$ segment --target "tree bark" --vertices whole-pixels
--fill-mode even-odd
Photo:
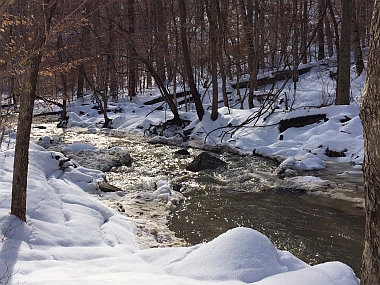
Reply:
[[[249,83],[248,106],[248,108],[254,108],[253,99],[253,91],[255,90],[257,82],[257,76],[258,72],[256,51],[255,48],[253,31],[257,36],[257,25],[255,28],[253,21],[253,2],[248,0],[246,4],[244,0],[240,0],[240,5],[242,10],[243,18],[243,31],[245,39],[248,49],[248,67],[250,76]],[[257,24],[257,20],[255,23]]]
[[[218,118],[218,93],[217,70],[217,56],[218,58],[217,49],[217,44],[218,40],[217,35],[217,27],[215,5],[215,0],[210,0],[206,5],[206,11],[209,23],[209,33],[211,60],[211,66],[212,88],[212,97],[211,116],[211,120],[214,121]]]
[[[352,5],[351,12],[352,13],[351,20],[351,25],[352,45],[352,49],[354,54],[355,60],[356,70],[357,76],[360,76],[364,69],[363,55],[360,43],[360,38],[357,20],[356,13],[356,0],[351,0]]]
[[[364,247],[362,263],[361,285],[380,285],[380,175],[380,154],[379,150],[380,132],[380,59],[378,55],[380,54],[380,0],[376,0],[374,6],[370,35],[370,48],[368,61],[366,82],[360,112],[360,117],[362,121],[364,133],[364,146],[365,154],[363,171],[364,177],[366,221]]]
[[[181,29],[180,30],[183,53],[185,68],[188,80],[189,87],[195,104],[198,118],[201,122],[204,114],[204,111],[200,97],[200,95],[196,87],[190,59],[190,54],[188,46],[186,31],[186,5],[185,0],[179,0],[178,2],[180,14]]]
[[[326,15],[324,20],[325,22],[325,24],[326,40],[328,55],[330,57],[332,57],[334,53],[334,49],[333,46],[334,46],[333,41],[333,33],[331,29],[331,25],[328,16]]]
[[[239,5],[237,5],[236,12],[236,38],[235,53],[236,79],[237,85],[236,90],[240,103],[240,108],[243,109],[243,98],[241,97],[240,90],[240,83],[241,69],[241,65],[240,46],[240,20],[239,21],[240,16],[238,12],[239,10]]]
[[[321,60],[325,58],[324,39],[324,23],[323,19],[325,16],[325,11],[326,9],[324,0],[318,0],[318,16],[319,16],[317,32],[318,44],[318,60]]]
[[[300,26],[299,16],[302,12],[299,11],[302,10],[298,8],[298,2],[299,1],[295,0],[293,2],[293,40],[292,45],[293,61],[293,65],[294,69],[297,69],[300,62],[299,53],[299,42],[300,32],[299,27]]]
[[[116,65],[115,61],[116,57],[115,50],[115,45],[114,24],[111,22],[109,22],[108,33],[107,54],[107,73],[108,81],[110,96],[109,96],[113,102],[117,102],[118,100],[118,89],[115,65]]]
[[[218,1],[214,1],[217,3],[214,3],[217,15],[218,23],[218,62],[222,84],[221,88],[222,88],[223,105],[226,107],[229,107],[226,86],[226,74],[224,62],[223,57],[223,50],[226,39],[226,33],[227,29],[226,24],[228,16],[227,14],[227,10],[228,6],[226,5],[226,1],[221,1],[221,8],[219,5]],[[230,71],[231,67],[227,69]]]
[[[350,105],[350,53],[351,31],[351,0],[342,0],[342,11],[341,34],[341,39],[339,55],[338,70],[338,74],[336,96],[336,105]]]
[[[67,122],[67,106],[68,92],[67,77],[65,73],[61,70],[60,69],[59,74],[62,85],[62,109],[61,120],[62,126],[66,120]],[[57,41],[57,47],[58,53],[57,51],[58,59],[59,63],[62,65],[64,64],[63,55],[64,46],[63,45],[63,39],[62,35],[59,35]]]
[[[337,55],[338,62],[339,62],[340,44],[340,38],[338,26],[335,15],[333,9],[332,4],[330,0],[326,0],[327,9],[328,9],[333,26],[335,38],[335,44]]]
[[[18,119],[17,137],[15,150],[12,191],[11,214],[16,215],[20,220],[26,221],[26,206],[27,186],[29,145],[32,119],[35,95],[38,77],[39,67],[42,56],[42,49],[45,44],[46,36],[49,31],[51,18],[57,4],[56,0],[41,0],[41,14],[42,18],[36,23],[35,33],[30,43],[29,52],[29,57],[26,62],[25,67],[25,79],[20,102],[20,111]]]
[[[154,12],[156,21],[156,27],[157,47],[156,68],[162,82],[165,82],[167,79],[167,75],[165,63],[165,58],[167,51],[167,45],[168,47],[166,36],[167,38],[166,23],[166,19],[163,1],[161,0],[155,0],[154,2],[155,8]]]
[[[90,39],[90,29],[89,24],[86,24],[81,27],[80,34],[79,54],[80,62],[78,66],[77,89],[77,99],[83,97],[84,95],[85,82],[84,71],[85,70],[84,59],[88,53],[88,48],[91,44]],[[87,19],[89,18],[91,9],[91,3],[87,2],[84,6],[83,11],[83,17]]]
[[[131,101],[136,95],[136,72],[135,67],[136,63],[134,57],[130,56],[128,70],[128,94]],[[128,33],[132,38],[135,32],[135,22],[134,1],[136,0],[128,0]],[[133,55],[133,50],[129,49],[129,51],[130,55]],[[149,81],[148,79],[148,84],[150,84]]]
[[[77,98],[82,98],[84,95],[84,77],[83,72],[84,68],[84,64],[85,63],[81,62],[78,67],[78,71],[77,86]]]

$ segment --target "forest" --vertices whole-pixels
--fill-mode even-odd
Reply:
[[[353,78],[367,77],[360,113],[364,131],[365,161],[363,165],[367,220],[363,266],[363,284],[372,284],[380,274],[379,268],[371,271],[377,264],[376,250],[379,246],[378,228],[380,224],[375,187],[376,182],[377,153],[370,142],[377,144],[376,132],[371,132],[372,127],[377,125],[378,111],[375,98],[378,59],[375,54],[379,0],[236,0],[98,0],[0,0],[0,45],[2,49],[0,56],[0,147],[8,135],[17,129],[12,186],[11,213],[26,223],[28,217],[26,209],[28,163],[33,117],[56,114],[59,118],[58,127],[65,128],[70,122],[69,109],[81,98],[85,103],[88,98],[102,117],[101,129],[113,130],[117,124],[110,116],[109,110],[117,103],[134,102],[151,97],[144,105],[163,102],[173,116],[159,125],[185,128],[190,122],[183,112],[195,112],[198,122],[216,121],[225,115],[221,109],[253,110],[253,115],[235,125],[228,123],[229,130],[223,133],[222,137],[235,134],[240,128],[259,125],[259,120],[266,121],[276,110],[280,101],[287,113],[293,111],[299,77],[310,71],[315,64],[328,67],[329,77],[334,83],[334,91],[311,109],[318,109],[335,105],[349,105],[353,103],[352,86]],[[288,115],[280,127],[281,136],[288,128],[301,126],[298,120]],[[315,122],[328,121],[326,114],[315,113]],[[292,100],[284,90],[293,83]],[[346,148],[331,154],[345,156]],[[205,104],[205,93],[211,94],[211,100]],[[216,124],[214,129],[207,134],[205,139],[220,126]],[[159,99],[151,94],[159,90]],[[157,126],[152,124],[146,130]]]
[[[1,86],[4,101],[17,105],[24,86],[24,78],[38,66],[39,75],[31,85],[35,85],[36,97],[62,106],[64,119],[66,103],[92,91],[102,110],[107,110],[107,101],[114,101],[127,96],[131,99],[147,91],[153,85],[157,85],[172,111],[176,115],[176,90],[188,88],[197,107],[198,118],[202,118],[203,112],[197,89],[201,86],[216,86],[217,77],[222,79],[223,106],[229,106],[225,87],[233,80],[236,87],[245,86],[245,90],[237,87],[237,94],[241,109],[246,103],[249,109],[253,107],[253,92],[257,87],[263,74],[269,70],[280,76],[297,76],[298,65],[337,56],[339,63],[331,74],[339,81],[337,104],[349,104],[346,99],[349,88],[349,50],[352,49],[355,59],[356,71],[359,76],[364,68],[362,48],[368,48],[370,21],[373,1],[335,1],[329,0],[307,1],[179,1],[81,1],[3,1],[2,12],[1,46],[3,51],[1,57]],[[215,119],[218,103],[214,102],[212,115]],[[41,57],[41,64],[30,62],[37,57]],[[173,85],[171,97],[168,90],[169,83]],[[1,122],[3,127],[7,119],[6,115]],[[105,127],[109,124],[105,112]]]

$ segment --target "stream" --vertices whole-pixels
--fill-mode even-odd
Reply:
[[[59,137],[61,145],[76,142],[92,144],[105,149],[117,146],[129,151],[133,159],[132,166],[113,167],[107,174],[108,183],[121,188],[124,192],[150,191],[157,180],[167,180],[187,198],[167,219],[167,226],[177,237],[182,238],[190,244],[195,244],[213,239],[229,229],[239,226],[250,227],[268,236],[278,249],[287,250],[309,264],[338,260],[345,263],[354,269],[355,273],[360,276],[361,257],[364,237],[363,184],[361,176],[356,172],[352,172],[351,165],[328,163],[326,170],[306,174],[331,181],[330,184],[311,189],[304,189],[296,187],[285,187],[282,181],[271,173],[278,166],[273,161],[258,157],[247,157],[224,153],[214,155],[227,162],[229,167],[195,173],[186,171],[185,167],[197,155],[203,151],[189,148],[190,156],[182,156],[174,154],[181,147],[153,143],[146,137],[135,135],[112,132],[89,133],[80,129],[57,130],[49,122],[38,125],[44,125],[46,129],[34,127],[32,140],[37,141],[41,136]]]

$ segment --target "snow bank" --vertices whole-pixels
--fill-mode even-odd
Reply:
[[[0,278],[10,284],[110,284],[195,284],[254,284],[277,285],[284,284],[343,285],[360,284],[352,271],[348,266],[338,262],[332,262],[311,267],[287,252],[277,250],[265,236],[252,229],[244,228],[235,228],[221,235],[211,242],[190,247],[160,248],[141,250],[136,241],[140,230],[126,217],[100,203],[92,193],[99,193],[94,178],[101,179],[102,172],[81,167],[75,168],[71,166],[62,167],[59,162],[63,157],[61,153],[47,151],[32,143],[30,153],[30,165],[27,213],[27,223],[22,223],[14,217],[9,215],[13,158],[14,154],[13,149],[0,153],[0,226],[2,237],[0,256]],[[163,198],[171,193],[167,183],[159,181],[155,196]]]

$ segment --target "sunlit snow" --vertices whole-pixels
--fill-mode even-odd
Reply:
[[[233,285],[250,283],[260,285],[351,285],[360,284],[352,269],[339,261],[310,266],[286,251],[277,250],[267,237],[252,229],[236,228],[228,231],[210,242],[189,247],[172,247],[143,249],[138,241],[143,231],[134,220],[108,207],[95,196],[102,194],[97,185],[104,177],[101,171],[73,165],[60,165],[63,154],[46,150],[31,142],[27,208],[27,223],[23,223],[10,214],[14,148],[14,138],[6,137],[0,157],[0,277],[12,284],[189,284],[220,284]],[[309,107],[320,105],[324,99],[328,78],[319,79],[317,67],[312,72],[301,76],[293,111],[276,110],[264,121],[260,119],[255,126],[238,129],[232,136],[226,133],[227,125],[236,126],[248,118],[254,110],[220,108],[218,120],[213,123],[207,110],[201,123],[197,120],[195,112],[180,111],[181,117],[192,121],[187,129],[194,128],[188,146],[226,145],[238,153],[248,155],[257,154],[277,160],[285,170],[304,171],[324,168],[326,161],[349,162],[355,167],[345,175],[358,175],[363,161],[363,139],[361,122],[359,118],[359,102],[365,76],[352,80],[353,105],[349,106]],[[122,100],[118,103],[110,103],[109,108],[121,108],[122,112],[108,114],[113,120],[113,132],[143,133],[151,124],[158,124],[172,117],[168,110],[154,111],[155,107],[141,105],[146,97],[141,96],[131,102]],[[90,102],[90,96],[79,100],[69,108],[69,127],[80,126],[91,132],[98,132],[102,117],[89,105],[81,105]],[[329,120],[298,128],[289,128],[281,134],[276,124],[282,120],[311,114],[325,114]],[[286,183],[291,187],[302,184],[323,187],[330,182],[312,176],[288,177]],[[172,198],[180,199],[170,186],[170,182],[158,181],[156,193],[152,188],[153,197],[170,202]],[[67,147],[71,151],[96,151],[95,147],[89,144],[75,143]],[[345,156],[334,158],[326,157],[326,149],[337,152],[344,152]],[[173,137],[157,138],[175,143],[182,139],[173,132]]]

